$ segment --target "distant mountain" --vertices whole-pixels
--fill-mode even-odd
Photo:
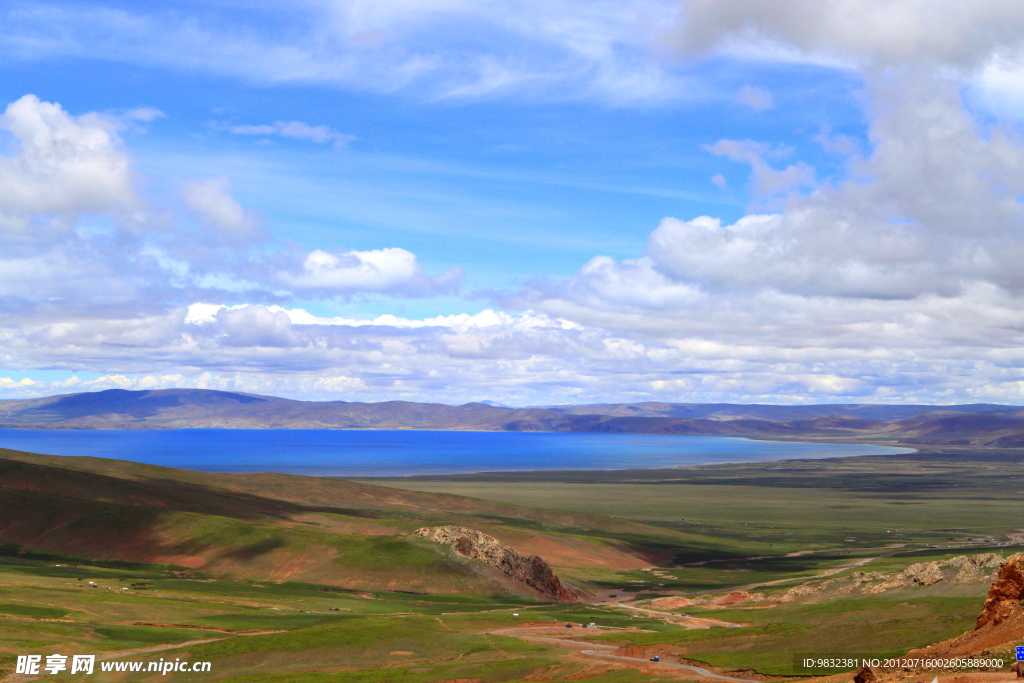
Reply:
[[[713,404],[642,402],[635,403],[545,406],[548,410],[573,415],[594,414],[621,417],[651,417],[704,418],[724,420],[741,419],[755,419],[775,421],[803,420],[828,416],[845,416],[873,420],[898,420],[937,410],[971,413],[1002,411],[1015,407],[996,404],[967,404],[942,406],[928,405],[832,404],[787,406],[764,404]]]
[[[814,439],[873,440],[921,444],[949,444],[1024,447],[1024,408],[990,404],[938,406],[918,405],[903,406],[859,404],[792,406],[721,404],[677,404],[653,402],[536,408],[511,408],[480,402],[458,405],[393,401],[376,403],[302,401],[243,393],[192,389],[172,389],[151,391],[112,390],[29,399],[0,401],[0,428],[71,429],[167,429],[186,428],[443,430],[524,431],[740,436],[779,439]]]

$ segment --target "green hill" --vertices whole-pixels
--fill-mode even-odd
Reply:
[[[419,527],[452,524],[483,530],[526,554],[538,554],[553,564],[581,569],[628,570],[649,566],[690,540],[686,534],[599,515],[524,507],[452,495],[406,491],[334,479],[277,474],[212,474],[96,458],[49,456],[2,450],[0,454],[0,541],[8,554],[47,554],[100,561],[168,565],[208,575],[267,580],[312,582],[360,590],[400,590],[430,593],[508,594],[525,590],[502,575],[410,533]]]

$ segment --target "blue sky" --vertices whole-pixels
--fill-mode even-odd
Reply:
[[[1011,2],[947,3],[788,0],[754,9],[739,0],[518,1],[406,0],[310,0],[288,3],[9,2],[0,21],[0,99],[6,104],[0,175],[0,283],[0,395],[11,398],[81,390],[199,386],[317,399],[462,401],[492,399],[516,405],[610,401],[902,402],[1021,401],[1021,242],[1024,145],[1018,137],[1023,10]]]

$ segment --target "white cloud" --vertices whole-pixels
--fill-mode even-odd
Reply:
[[[242,13],[225,3],[208,3],[201,14],[153,3],[129,9],[41,2],[13,6],[0,15],[0,52],[9,60],[42,60],[58,56],[152,65],[224,75],[262,84],[330,84],[383,94],[403,90],[431,98],[481,98],[513,96],[550,100],[595,99],[614,104],[649,104],[711,96],[707,88],[678,70],[678,51],[701,57],[715,51],[751,59],[798,60],[833,66],[882,68],[905,64],[945,65],[968,71],[998,60],[1019,65],[1024,31],[1024,10],[1016,0],[783,0],[756,4],[744,0],[480,0],[405,1],[318,0],[296,6],[251,2]],[[758,107],[771,102],[760,95],[751,101]]]
[[[312,126],[300,121],[278,121],[270,125],[266,124],[256,125],[234,125],[227,128],[230,133],[245,135],[276,136],[299,140],[307,140],[317,143],[332,143],[336,149],[340,149],[356,138],[354,135],[339,133],[324,125]]]
[[[147,123],[166,116],[164,112],[156,108],[150,107],[137,107],[124,112],[123,117],[125,119]]]
[[[743,86],[739,92],[737,98],[740,103],[753,109],[759,111],[770,109],[774,108],[774,96],[768,91],[750,86]]]
[[[825,129],[813,139],[846,162],[832,180],[769,141],[708,140],[707,151],[750,166],[756,208],[731,224],[709,216],[664,219],[652,232],[645,253],[625,260],[596,255],[568,280],[539,279],[504,300],[509,310],[417,319],[320,317],[295,306],[286,296],[347,298],[364,292],[412,296],[455,291],[458,272],[427,276],[413,253],[400,249],[286,251],[258,257],[194,240],[174,225],[146,232],[147,221],[122,220],[134,228],[88,238],[73,231],[74,217],[89,210],[115,216],[137,209],[128,162],[109,124],[26,98],[8,121],[22,148],[1,162],[0,215],[21,232],[7,230],[0,268],[0,302],[16,299],[24,307],[0,320],[0,360],[5,367],[78,369],[107,375],[84,387],[202,386],[327,397],[465,400],[487,396],[509,404],[622,399],[781,401],[1024,401],[1024,274],[1018,265],[1024,260],[1024,139],[1008,124],[973,116],[960,99],[965,83],[1005,91],[1017,66],[1024,7],[1015,2],[935,3],[906,0],[782,0],[776,4],[694,0],[686,5],[676,46],[863,67],[868,139],[863,145]],[[207,69],[267,82],[325,82],[384,92],[408,87],[431,97],[587,97],[615,103],[665,101],[685,92],[683,80],[649,53],[657,34],[673,22],[675,4],[654,2],[344,2],[318,6],[326,20],[312,31],[321,42],[223,34],[201,22],[189,33],[173,22],[142,51],[138,37],[157,36],[151,16],[118,14],[126,27],[110,45],[113,58]],[[221,181],[201,181],[187,202],[206,225],[223,231],[245,225],[247,214]],[[53,391],[54,384],[11,379],[0,384],[6,394]],[[330,130],[296,123],[291,137],[329,143]],[[71,30],[109,25],[110,16],[82,9]],[[58,241],[41,250],[14,251],[13,235]],[[245,282],[231,298],[201,283]],[[287,122],[239,132],[283,136]],[[751,88],[748,107],[772,103]],[[435,41],[437,35],[466,37],[465,43]]]
[[[216,328],[223,336],[220,343],[230,346],[253,347],[274,347],[285,348],[297,346],[302,342],[292,329],[291,320],[287,314],[282,311],[271,310],[263,306],[251,305],[247,306],[220,309],[216,315]]]
[[[750,165],[754,195],[776,197],[777,213],[749,214],[729,226],[707,215],[689,220],[665,218],[649,238],[645,257],[621,260],[598,256],[565,283],[539,282],[508,298],[507,303],[571,320],[586,328],[603,330],[610,345],[625,337],[643,348],[613,367],[635,379],[656,368],[663,374],[648,389],[694,400],[783,400],[787,397],[909,401],[920,395],[930,401],[981,400],[1020,402],[1024,368],[1020,320],[1024,310],[1024,281],[1018,265],[1023,257],[1024,140],[1012,124],[973,117],[961,100],[960,88],[974,69],[1002,50],[1015,49],[1020,33],[959,28],[936,39],[921,37],[921,53],[900,64],[904,38],[930,22],[918,15],[887,25],[888,32],[839,27],[841,13],[867,13],[868,2],[779,3],[779,9],[729,2],[691,3],[688,19],[701,40],[730,49],[770,39],[817,59],[827,56],[894,68],[866,71],[870,150],[862,156],[854,140],[824,131],[816,138],[827,151],[847,157],[846,173],[830,183],[816,180],[814,169],[798,161],[780,171],[771,161],[784,156],[764,142],[722,140],[706,150]],[[962,12],[979,21],[1003,12],[1022,17],[1024,9],[1008,3],[981,3],[982,9],[961,5]],[[880,11],[925,12],[931,5],[893,1]],[[964,68],[958,79],[942,64]],[[796,21],[804,8],[809,21]]]
[[[44,366],[105,374],[115,365],[121,374],[74,386],[19,380],[0,381],[0,391],[8,396],[42,395],[63,390],[195,386],[307,397],[376,400],[396,398],[458,402],[492,394],[508,404],[608,400],[881,401],[1024,400],[1024,337],[1014,323],[1024,312],[1021,301],[990,285],[976,285],[955,297],[928,296],[913,300],[847,299],[786,295],[766,290],[739,298],[677,285],[645,264],[605,260],[592,264],[564,289],[539,293],[534,302],[544,309],[513,314],[497,311],[422,319],[383,317],[372,319],[319,318],[306,311],[269,306],[196,305],[163,315],[125,319],[65,319],[19,329],[0,324],[3,360],[8,367]]]
[[[429,276],[424,273],[413,253],[400,248],[386,248],[377,250],[332,253],[322,250],[314,250],[306,255],[299,269],[281,271],[276,275],[279,282],[294,291],[324,295],[345,294],[362,291],[378,292],[437,293],[447,293],[457,289],[461,276],[461,271],[453,270],[438,276]]]
[[[819,134],[814,136],[813,140],[819,143],[826,152],[848,157],[858,153],[860,146],[858,142],[853,138],[846,135],[833,133],[826,126]]]
[[[199,225],[179,221],[171,208],[151,204],[135,192],[136,171],[116,132],[125,120],[151,120],[156,110],[119,115],[89,113],[74,117],[58,105],[27,95],[9,105],[0,122],[11,136],[10,154],[0,157],[0,314],[10,309],[28,321],[41,314],[52,320],[67,311],[71,316],[96,307],[117,306],[131,318],[161,310],[187,297],[248,297],[253,300],[287,300],[279,275],[294,287],[322,298],[348,298],[363,293],[421,297],[455,290],[459,272],[429,276],[409,251],[397,249],[332,254],[314,249],[311,255],[295,257],[294,247],[269,238],[260,216],[231,197],[227,177],[186,181],[179,186],[183,205]]]
[[[0,235],[28,240],[35,240],[58,231],[66,230],[75,216],[88,212],[120,212],[132,208],[137,202],[131,183],[132,177],[128,158],[119,148],[116,136],[95,117],[71,117],[58,104],[43,102],[33,95],[27,95],[8,105],[0,121],[0,126],[14,135],[17,145],[14,157],[0,157]]]
[[[266,237],[262,221],[254,211],[245,209],[240,203],[228,194],[229,180],[223,177],[204,180],[196,180],[183,183],[181,190],[183,202],[203,224],[218,231],[230,239],[239,243],[259,241]]]
[[[403,89],[431,98],[484,98],[511,94],[549,100],[594,99],[612,103],[656,103],[695,96],[695,83],[671,69],[672,59],[660,56],[656,38],[671,27],[680,10],[676,0],[594,0],[584,3],[573,0],[509,0],[408,2],[396,0],[369,3],[358,0],[320,0],[299,5],[251,4],[241,13],[211,3],[200,13],[140,6],[130,9],[37,3],[35,13],[11,9],[0,15],[0,48],[9,59],[36,60],[58,56],[89,59],[100,53],[106,61],[165,66],[188,71],[199,70],[265,84],[332,84],[383,94]]]
[[[263,307],[274,313],[285,313],[293,325],[342,326],[358,327],[371,326],[402,328],[444,327],[491,327],[511,324],[516,318],[510,314],[489,309],[474,314],[459,314],[419,319],[402,318],[391,314],[381,315],[371,319],[316,316],[301,308],[288,309],[275,305]],[[196,303],[189,306],[185,322],[189,324],[203,325],[217,322],[219,311],[226,310],[230,311],[246,308],[247,305],[226,306],[222,304]],[[572,326],[568,321],[562,321],[566,325]]]
[[[750,164],[752,168],[752,188],[757,195],[768,196],[784,193],[797,188],[814,186],[815,181],[815,173],[813,168],[803,162],[792,164],[781,170],[774,169],[766,160],[765,156],[788,156],[788,153],[770,149],[759,143],[751,141],[721,140],[714,144],[705,146],[706,150],[714,154]]]
[[[956,0],[779,0],[769,3],[752,3],[746,0],[687,0],[680,30],[680,44],[691,51],[719,49],[743,51],[767,43],[795,49],[813,58],[851,59],[866,65],[923,64],[976,68],[996,55],[1015,51],[1024,46],[1024,6],[1013,0],[976,0],[967,4]]]

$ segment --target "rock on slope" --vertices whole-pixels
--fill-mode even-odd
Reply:
[[[992,569],[1001,565],[1003,560],[1000,555],[993,553],[958,556],[953,558],[912,564],[898,574],[857,571],[846,577],[837,578],[822,582],[802,584],[790,589],[777,599],[781,602],[788,602],[819,594],[834,595],[857,592],[870,595],[910,587],[927,587],[945,581],[956,583],[980,583],[992,580]],[[943,569],[957,570],[955,575]]]
[[[562,583],[546,562],[536,555],[524,556],[514,549],[502,543],[498,539],[473,529],[452,525],[420,528],[414,532],[416,536],[424,537],[428,540],[451,546],[457,553],[470,558],[479,560],[503,573],[514,580],[528,586],[545,597],[563,601],[576,601],[585,595],[581,592]]]
[[[1000,568],[997,580],[991,587],[982,611],[978,618],[976,625],[976,631],[991,627],[997,627],[1005,622],[1015,619],[1020,620],[1024,613],[1020,602],[1024,599],[1024,553],[1012,557],[1004,563]]]
[[[967,655],[989,655],[1012,658],[1012,646],[1024,637],[1024,552],[1011,557],[1001,564],[996,580],[991,586],[986,600],[973,630],[951,639],[908,652],[906,656],[910,658],[925,657],[951,657]],[[888,668],[872,669],[864,665],[856,673],[852,683],[872,683],[914,680],[927,670],[907,668],[896,669]],[[967,562],[961,562],[953,565],[965,571]],[[963,676],[958,676],[954,681],[970,680]],[[932,676],[935,670],[928,670],[926,676]],[[976,565],[984,564],[976,561]]]
[[[943,654],[969,654],[992,648],[998,648],[1020,640],[1024,638],[1024,560],[1024,552],[1008,558],[1000,567],[996,581],[992,584],[974,630],[952,639],[926,649],[928,653]]]

